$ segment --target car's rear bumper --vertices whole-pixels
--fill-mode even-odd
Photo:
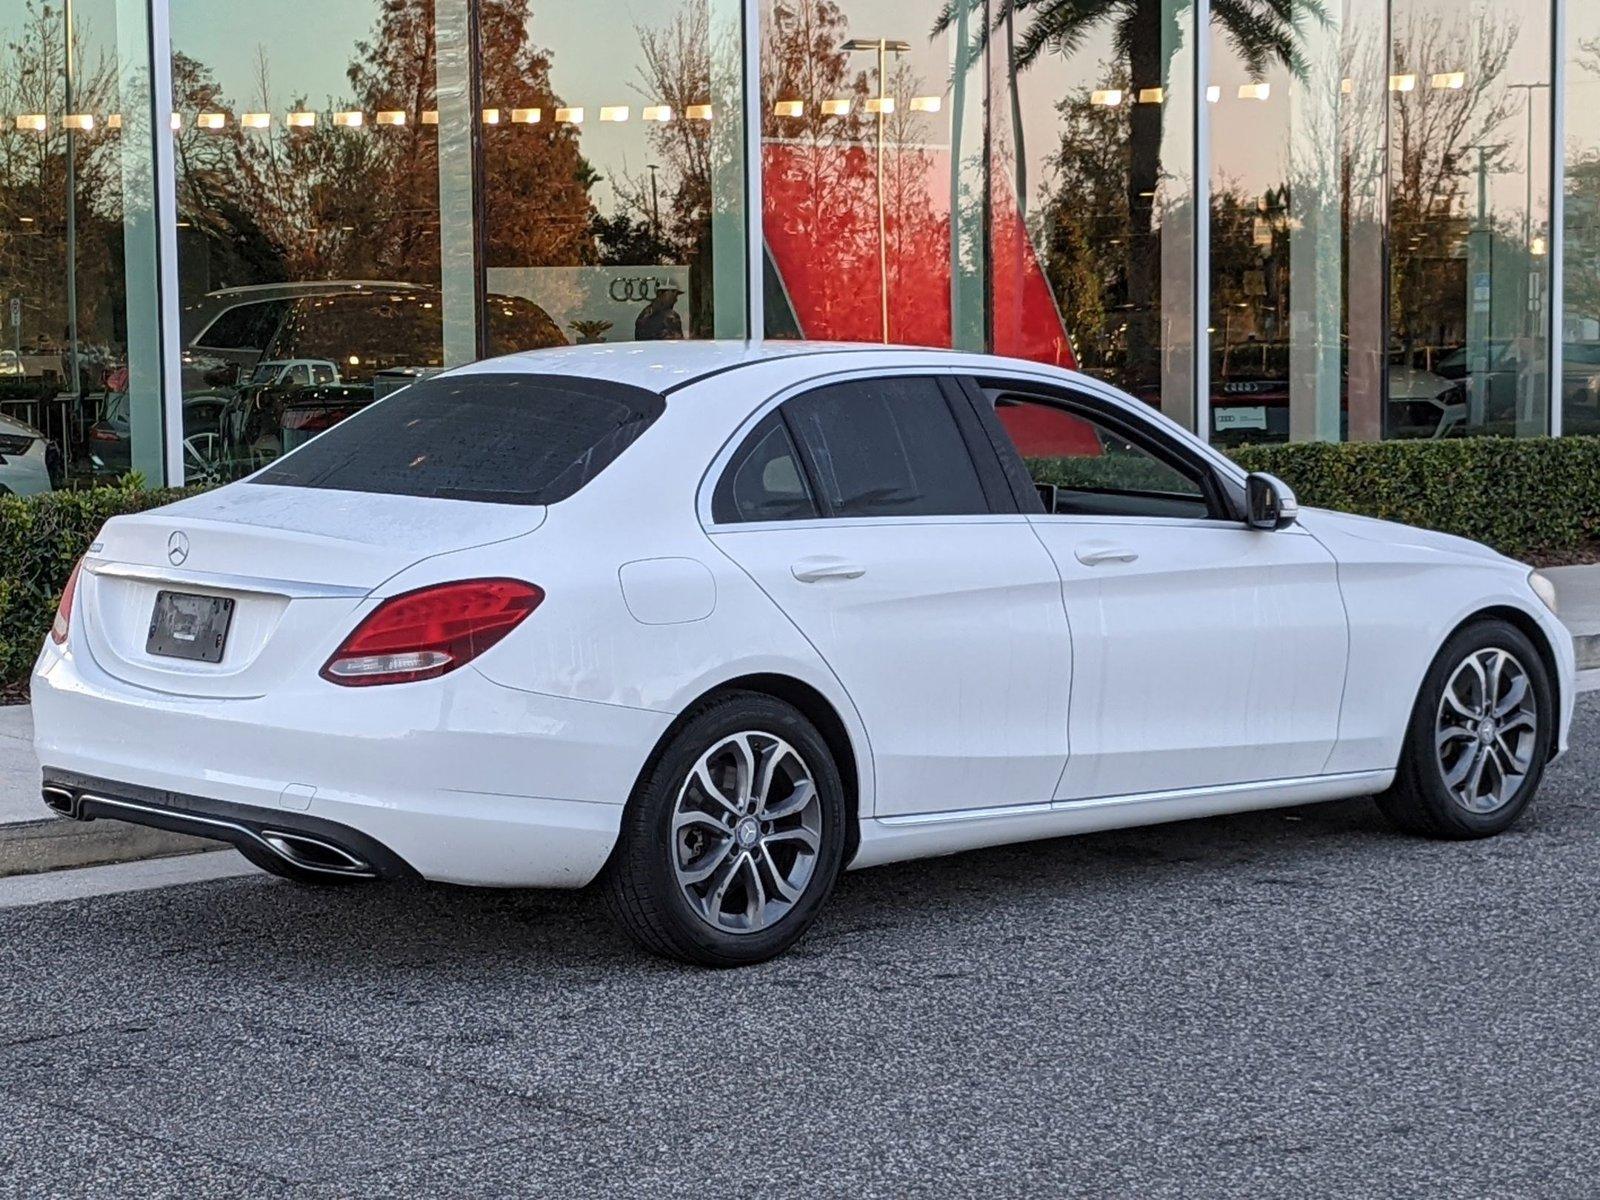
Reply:
[[[233,844],[253,861],[276,860],[314,875],[360,879],[404,880],[418,878],[418,872],[386,846],[358,830],[299,812],[269,810],[48,769],[43,772],[42,794],[45,804],[58,814],[80,820],[114,819]]]
[[[489,886],[582,887],[601,869],[617,837],[623,807],[645,759],[672,718],[666,713],[568,700],[503,688],[468,668],[439,680],[383,688],[343,689],[316,679],[283,694],[245,699],[193,699],[137,688],[106,675],[87,655],[46,646],[32,680],[36,752],[47,777],[75,791],[160,810],[154,814],[112,804],[90,805],[89,815],[152,824],[214,814],[245,829],[187,830],[248,845],[263,828],[329,834],[347,830],[379,847],[375,875],[415,873],[432,880]]]

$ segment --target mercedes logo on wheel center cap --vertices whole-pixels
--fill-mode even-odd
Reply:
[[[179,529],[170,534],[167,545],[167,554],[170,563],[175,566],[180,566],[186,561],[190,551],[190,543],[186,534]]]
[[[759,835],[759,827],[754,818],[747,817],[738,824],[736,831],[736,837],[741,847],[747,848],[755,844]]]

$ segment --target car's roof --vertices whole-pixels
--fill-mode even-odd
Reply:
[[[535,374],[571,374],[637,386],[662,394],[706,377],[744,366],[795,358],[846,355],[903,357],[908,354],[966,361],[976,357],[938,349],[870,343],[779,341],[682,340],[580,345],[522,352],[482,361],[458,369],[463,372],[511,372]]]

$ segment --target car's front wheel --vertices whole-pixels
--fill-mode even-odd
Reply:
[[[690,715],[643,776],[625,811],[621,832],[601,886],[613,916],[638,943],[655,953],[702,965],[722,967],[756,963],[780,954],[802,936],[831,892],[841,868],[846,826],[844,790],[837,766],[824,738],[797,709],[766,694],[737,692],[718,697]]]
[[[1488,619],[1465,626],[1449,639],[1428,671],[1416,702],[1394,785],[1377,800],[1382,810],[1404,830],[1429,836],[1458,839],[1485,837],[1507,830],[1533,799],[1553,743],[1555,716],[1553,687],[1541,655],[1525,634],[1505,621]]]

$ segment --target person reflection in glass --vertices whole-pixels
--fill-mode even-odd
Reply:
[[[671,286],[658,289],[654,298],[636,318],[634,334],[636,340],[681,340],[684,336],[681,317],[674,307],[682,291]]]

